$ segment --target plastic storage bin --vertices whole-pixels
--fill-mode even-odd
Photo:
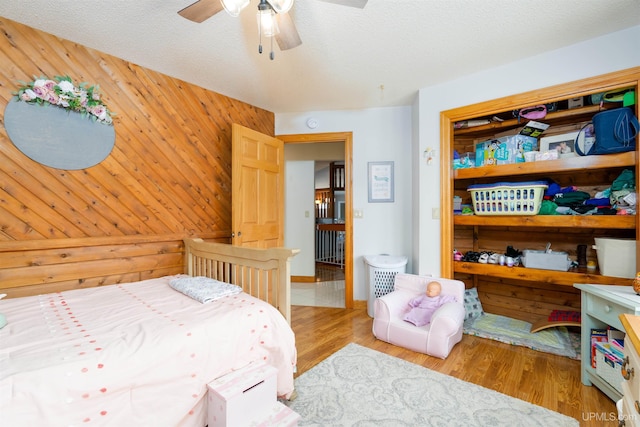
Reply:
[[[532,181],[518,183],[502,182],[491,184],[478,184],[469,186],[467,190],[471,195],[473,209],[476,215],[535,215],[539,212],[544,191],[548,186],[544,181]]]
[[[595,238],[595,244],[592,248],[596,250],[601,275],[608,276],[633,279],[636,275],[636,241],[629,239],[599,238]]]
[[[376,255],[364,256],[365,265],[367,265],[366,272],[366,281],[368,285],[369,295],[367,307],[368,315],[374,318],[374,302],[376,298],[386,295],[394,290],[394,283],[396,274],[406,272],[407,256]]]

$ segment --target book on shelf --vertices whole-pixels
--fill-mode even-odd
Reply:
[[[610,341],[610,342],[612,349],[613,350],[621,354],[623,353],[624,347],[624,340],[622,339],[614,339]]]
[[[621,364],[624,357],[624,355],[620,353],[616,350],[614,350],[611,344],[607,342],[596,342],[595,347],[609,360],[615,363]]]

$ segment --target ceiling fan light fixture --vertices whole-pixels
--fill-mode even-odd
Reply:
[[[248,6],[251,0],[220,0],[224,8],[227,13],[234,17],[238,16],[242,10]]]
[[[276,13],[287,13],[292,7],[294,3],[294,0],[267,0],[268,2]]]
[[[278,34],[279,30],[275,16],[274,10],[270,7],[264,8],[259,8],[257,14],[258,25],[259,27],[260,36],[268,37],[272,37]]]

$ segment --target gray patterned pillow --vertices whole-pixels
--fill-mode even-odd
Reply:
[[[466,312],[465,316],[465,320],[472,319],[484,315],[482,305],[477,292],[477,288],[465,289],[464,304]]]

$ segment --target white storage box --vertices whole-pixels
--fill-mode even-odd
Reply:
[[[254,420],[254,422],[250,424],[250,427],[296,427],[301,416],[285,405],[280,402],[276,401],[271,407],[266,416],[259,420]]]
[[[528,268],[532,268],[562,271],[568,271],[571,265],[571,261],[566,252],[556,251],[552,251],[548,252],[543,250],[524,250],[521,259],[524,266]]]
[[[636,275],[636,241],[629,239],[599,238],[595,238],[595,244],[593,247],[597,252],[597,257],[601,275],[608,276],[633,279]]]
[[[216,379],[208,384],[208,414],[207,418],[209,427],[247,426],[255,420],[268,415],[277,398],[277,371],[274,367],[261,362],[256,362]]]

